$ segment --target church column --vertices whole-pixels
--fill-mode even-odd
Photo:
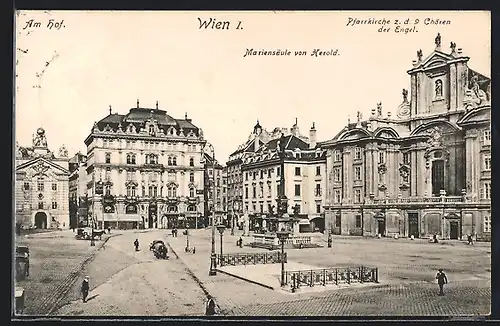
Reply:
[[[424,95],[428,94],[426,92],[426,77],[424,73],[419,71],[418,76],[418,88],[419,96],[417,100],[418,100],[418,111],[420,114],[428,112],[427,97]]]
[[[378,197],[378,185],[379,181],[378,168],[378,153],[377,148],[375,143],[371,153],[373,165],[372,163],[372,174],[373,178],[372,189],[372,193],[376,196],[374,197]]]
[[[417,83],[417,79],[415,74],[414,73],[411,77],[411,105],[410,116],[413,117],[418,111],[417,96],[418,92]]]
[[[418,192],[417,186],[418,188],[418,182],[422,182],[419,177],[419,171],[417,171],[418,166],[417,161],[417,153],[413,147],[412,148],[410,152],[410,167],[411,171],[410,180],[411,184],[410,189],[410,196],[418,196]]]
[[[457,92],[457,73],[456,64],[451,64],[449,67],[450,71],[449,76],[449,95],[450,111],[456,111],[458,107],[457,99],[458,101]]]

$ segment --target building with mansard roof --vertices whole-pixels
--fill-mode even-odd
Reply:
[[[278,153],[278,141],[284,141],[285,156],[284,160],[285,186],[285,194],[288,198],[289,214],[293,214],[293,207],[297,205],[300,207],[300,231],[304,232],[324,229],[324,213],[326,178],[326,151],[317,146],[316,137],[316,130],[314,124],[310,130],[309,138],[301,134],[296,120],[291,129],[285,128],[275,128],[272,132],[268,132],[257,123],[247,142],[231,155],[227,165],[228,199],[228,208],[231,213],[232,201],[239,200],[241,204],[241,214],[248,219],[250,230],[257,229],[267,229],[271,226],[268,222],[272,215],[271,211],[276,204],[280,180],[280,159]],[[238,216],[240,223],[244,221]],[[284,138],[280,140],[282,133]]]
[[[66,228],[70,227],[68,200],[68,151],[63,145],[56,154],[49,149],[46,134],[44,128],[38,128],[33,138],[32,146],[23,147],[16,143],[15,164],[15,212],[16,224],[20,224],[25,228],[33,227],[38,229],[55,228]]]
[[[417,57],[408,73],[410,77],[410,91],[403,89],[401,102],[394,116],[379,103],[371,112],[371,116],[365,120],[359,112],[356,121],[350,122],[332,139],[320,145],[327,150],[328,188],[326,208],[327,229],[335,234],[430,237],[434,235],[447,239],[465,239],[470,233],[480,239],[491,239],[491,160],[490,99],[491,79],[467,66],[469,59],[452,41],[449,50],[445,49],[438,33],[433,51],[424,57],[422,50],[417,51]]]
[[[227,211],[224,204],[226,199],[223,191],[224,189],[223,184],[224,180],[223,176],[224,168],[215,158],[215,163],[213,156],[205,152],[203,155],[204,161],[204,176],[205,188],[206,190],[204,194],[204,208],[205,212],[204,219],[204,226],[212,225],[212,220],[214,209],[216,218],[215,225],[226,221],[223,219],[227,217]]]
[[[110,113],[95,124],[85,142],[87,146],[87,185],[89,196],[89,213],[92,221],[101,227],[122,228],[165,228],[174,226],[181,227],[195,227],[204,213],[203,197],[204,189],[204,167],[202,161],[202,149],[206,143],[201,129],[195,125],[187,115],[182,119],[177,119],[167,114],[167,110],[161,110],[156,102],[156,108],[142,108],[137,100],[137,106],[125,114],[112,113],[110,107]],[[102,185],[103,190],[101,195],[99,191]]]

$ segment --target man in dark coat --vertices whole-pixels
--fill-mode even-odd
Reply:
[[[216,304],[214,299],[210,296],[209,295],[206,305],[206,311],[205,315],[210,316],[215,315],[216,313]]]
[[[135,250],[138,251],[139,251],[139,242],[137,238],[134,242]]]
[[[442,296],[444,295],[444,290],[443,292],[444,286],[444,284],[447,284],[447,277],[445,273],[444,274],[443,269],[439,269],[437,274],[436,277],[439,287],[440,290],[439,295]]]
[[[89,293],[89,278],[90,277],[86,276],[83,281],[81,287],[82,300],[85,304],[87,301],[87,297]]]

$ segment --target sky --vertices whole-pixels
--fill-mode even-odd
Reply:
[[[108,116],[110,104],[113,112],[125,114],[140,101],[140,106],[154,108],[156,102],[174,118],[184,118],[185,112],[195,125],[203,129],[205,139],[214,145],[217,159],[225,163],[230,153],[247,140],[257,120],[269,132],[276,127],[291,127],[297,118],[301,133],[307,136],[314,121],[319,141],[331,139],[345,126],[349,117],[354,121],[359,110],[366,119],[378,102],[382,102],[384,112],[391,111],[394,117],[398,106],[402,101],[402,88],[410,89],[408,72],[419,48],[426,58],[435,48],[434,40],[438,32],[442,35],[442,50],[448,52],[451,40],[470,58],[469,67],[490,77],[490,12],[207,12],[107,12],[21,11],[16,18],[16,55],[15,138],[21,146],[31,146],[33,132],[39,127],[45,128],[49,149],[56,151],[63,143],[72,155],[79,151],[86,154],[85,139],[90,133],[94,122]],[[390,20],[387,33],[378,31],[382,25],[370,24],[347,25],[349,18],[364,20],[372,18]],[[262,50],[290,50],[290,56],[244,56],[247,49]],[[203,21],[230,21],[229,29],[200,28],[199,18]],[[338,50],[336,56],[311,56],[313,49]],[[417,31],[406,33],[395,33],[395,19],[404,27],[415,27]],[[426,19],[449,21],[447,25],[423,24]],[[307,51],[305,56],[296,56],[294,51]],[[406,18],[412,23],[404,26]]]

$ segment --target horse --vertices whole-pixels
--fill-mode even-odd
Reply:
[[[92,234],[92,238],[99,237],[99,240],[101,240],[102,236],[105,232],[105,230],[100,230],[102,231],[93,231]]]

